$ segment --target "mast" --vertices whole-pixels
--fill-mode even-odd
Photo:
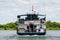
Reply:
[[[32,13],[34,13],[34,6],[32,4]]]
[[[34,10],[34,6],[32,4],[32,13]]]

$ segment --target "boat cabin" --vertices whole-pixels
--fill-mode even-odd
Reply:
[[[22,14],[24,15],[19,15],[17,16],[18,20],[18,25],[17,34],[24,35],[30,35],[31,33],[31,35],[35,34],[39,34],[44,33],[45,35],[46,31],[46,15],[40,14]]]

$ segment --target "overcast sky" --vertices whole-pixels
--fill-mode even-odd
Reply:
[[[34,5],[35,10],[40,13],[46,13],[46,20],[57,21],[55,22],[60,22],[60,0],[0,0],[0,24],[3,24],[11,22],[15,22],[17,19],[17,15],[21,14],[25,14],[26,13],[30,10],[31,10],[32,5]]]

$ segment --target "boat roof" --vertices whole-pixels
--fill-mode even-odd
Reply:
[[[33,15],[43,16],[47,16],[44,14],[22,14],[17,16],[22,16]]]

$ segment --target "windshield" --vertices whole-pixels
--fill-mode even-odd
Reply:
[[[26,20],[38,20],[39,19],[38,16],[34,14],[35,15],[30,14],[32,15],[27,15]]]

